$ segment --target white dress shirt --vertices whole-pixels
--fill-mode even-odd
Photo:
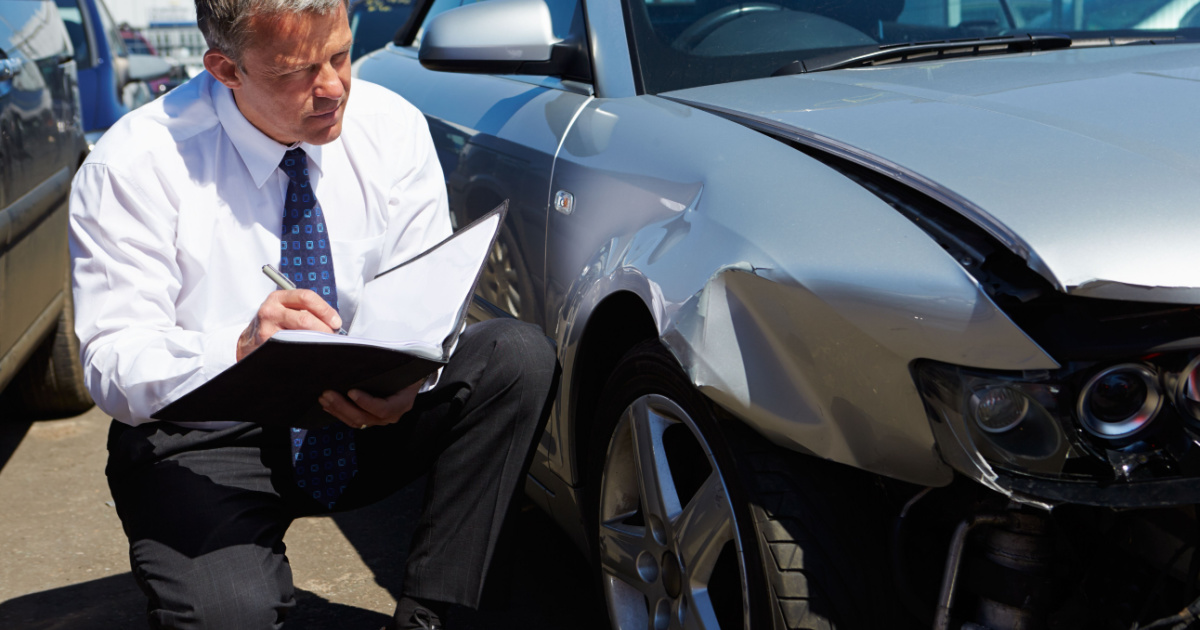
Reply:
[[[134,425],[149,421],[156,410],[202,384],[234,363],[238,336],[276,285],[259,271],[264,264],[279,265],[283,202],[288,179],[278,166],[287,148],[258,131],[239,111],[230,90],[205,72],[158,100],[122,118],[103,137],[74,178],[70,207],[70,246],[73,262],[76,331],[80,340],[86,385],[99,407],[119,421]],[[451,232],[443,175],[423,115],[398,95],[362,80],[354,79],[339,138],[322,146],[300,143],[308,156],[312,185],[322,206],[330,238],[341,315],[347,326],[352,319],[364,281],[445,239]],[[203,428],[228,426],[217,417]]]

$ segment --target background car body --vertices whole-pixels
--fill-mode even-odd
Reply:
[[[64,357],[60,347],[56,369],[52,357],[57,347],[70,341],[61,335],[64,318],[71,337],[66,226],[71,177],[86,153],[80,121],[79,94],[71,45],[54,4],[44,0],[0,0],[0,153],[0,391],[16,379],[25,392],[6,398],[0,417],[22,411],[46,412],[56,410],[83,411],[91,400],[64,381],[61,401],[53,400],[57,388],[45,380],[48,371],[65,378],[80,372],[77,358]]]
[[[121,37],[128,51],[132,54],[147,57],[160,57],[170,68],[169,73],[161,77],[149,79],[145,82],[154,97],[160,96],[181,84],[188,78],[185,66],[171,57],[161,56],[141,32],[135,31],[126,27],[120,30]]]
[[[557,341],[564,371],[560,398],[530,473],[530,494],[599,559],[615,627],[638,627],[644,619],[715,628],[709,617],[689,618],[702,596],[657,591],[659,569],[675,563],[656,544],[605,532],[606,467],[598,480],[590,463],[604,455],[606,384],[623,371],[623,354],[649,339],[661,342],[691,387],[717,405],[716,417],[734,419],[783,449],[924,488],[953,488],[964,478],[988,489],[990,499],[1039,510],[1064,505],[1139,507],[1193,504],[1200,496],[1194,477],[1195,422],[1183,384],[1191,378],[1200,273],[1189,261],[1200,221],[1195,212],[1200,131],[1187,113],[1200,94],[1200,45],[1108,46],[1178,33],[1139,34],[1136,22],[1120,24],[1103,46],[1036,52],[1037,42],[1010,40],[1001,23],[1048,21],[1048,2],[1010,7],[1001,3],[819,3],[790,8],[761,3],[550,2],[540,10],[528,2],[495,0],[453,11],[459,2],[434,0],[422,22],[400,32],[395,44],[356,63],[357,76],[392,88],[425,112],[445,171],[452,213],[460,226],[507,198],[511,210],[480,295],[510,315],[538,323]],[[1150,439],[1099,437],[1073,414],[1074,400],[1107,365],[1147,364],[1176,392]],[[1005,446],[964,419],[979,408],[972,398],[1009,388],[1037,387],[1050,422],[1029,420],[1020,446]],[[770,507],[729,505],[724,498],[712,528],[757,529],[762,563],[776,562],[779,580],[798,579],[780,553],[819,555],[788,537],[772,538]],[[808,72],[839,49],[865,54],[877,45],[993,37],[923,53],[930,60]],[[770,623],[748,611],[746,619],[788,628],[814,609],[780,596]],[[718,451],[717,432],[686,420],[704,449]],[[970,525],[973,496],[943,506]],[[844,495],[838,483],[810,480],[798,488]],[[1013,628],[1044,611],[1018,608],[1007,619]],[[1177,444],[1179,455],[1152,473],[1165,444]],[[642,536],[644,503],[624,530]],[[928,495],[896,490],[902,504]],[[654,579],[641,572],[643,557],[653,558]],[[536,33],[544,9],[553,33]],[[437,29],[439,13],[462,30]],[[739,533],[737,554],[756,553]],[[950,536],[929,554],[941,562]],[[742,574],[753,599],[753,565]],[[996,594],[976,593],[989,611]],[[688,542],[667,543],[676,558]],[[889,609],[883,596],[867,608]],[[988,627],[1011,627],[989,616]],[[1079,44],[1091,31],[1070,33]]]
[[[155,95],[145,81],[167,77],[171,70],[170,64],[154,55],[130,53],[127,49],[119,29],[101,0],[56,0],[75,49],[83,108],[83,126],[92,144],[125,113],[153,99]]]

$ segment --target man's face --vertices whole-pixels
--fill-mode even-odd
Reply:
[[[305,12],[253,18],[250,25],[254,32],[244,52],[241,67],[214,50],[205,57],[206,66],[214,76],[232,89],[239,109],[248,120],[272,139],[286,145],[302,141],[315,145],[327,144],[338,137],[350,89],[350,52],[352,37],[344,4],[326,15]]]

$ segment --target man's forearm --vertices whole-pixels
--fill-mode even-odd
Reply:
[[[234,348],[241,326],[234,324],[225,328],[203,333],[178,329],[162,331],[143,328],[128,328],[81,340],[86,383],[89,391],[99,407],[117,420],[134,425],[150,421],[150,416],[161,407],[207,381],[234,362]]]

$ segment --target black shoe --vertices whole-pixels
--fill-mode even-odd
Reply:
[[[399,622],[398,626],[398,630],[445,630],[438,616],[427,609],[419,607],[413,611],[408,620]]]
[[[391,630],[445,630],[439,614],[432,609],[436,608],[445,613],[445,605],[438,602],[422,602],[404,595],[399,602],[392,622],[387,628]]]

